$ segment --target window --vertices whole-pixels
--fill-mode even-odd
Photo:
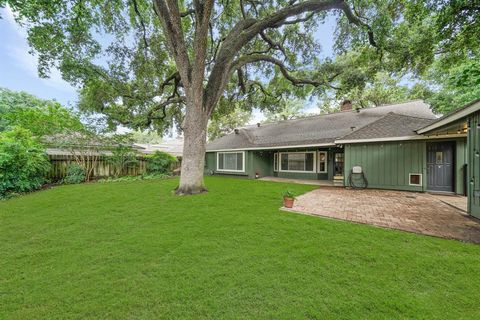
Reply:
[[[280,171],[285,171],[306,172],[315,172],[315,165],[314,167],[315,159],[315,152],[294,152],[290,153],[280,153]]]
[[[325,151],[319,151],[318,154],[318,172],[321,173],[326,173],[327,171],[327,152]]]
[[[421,186],[422,184],[422,174],[412,173],[410,173],[409,176],[409,185],[414,186]]]
[[[274,156],[274,171],[277,172],[278,170],[278,158],[279,154],[277,153],[275,153]]]
[[[218,152],[217,155],[217,171],[223,171],[244,172],[245,170],[244,166],[245,160],[245,152]]]
[[[437,151],[436,154],[436,164],[443,164],[443,152],[441,151]]]

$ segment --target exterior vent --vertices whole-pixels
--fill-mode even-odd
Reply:
[[[235,128],[237,129],[234,129],[234,133],[237,134],[239,134],[239,129]]]
[[[261,123],[257,123],[257,127],[260,127],[261,125]]]

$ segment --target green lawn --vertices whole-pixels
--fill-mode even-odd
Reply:
[[[135,319],[222,318],[265,319],[440,318],[480,318],[480,246],[367,226],[279,211],[282,193],[287,187],[298,194],[311,190],[313,186],[291,185],[257,181],[211,177],[206,180],[210,193],[180,198],[171,194],[178,180],[141,181],[64,186],[0,202],[0,319],[64,319],[68,318]]]

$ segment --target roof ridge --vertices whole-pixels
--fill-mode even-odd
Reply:
[[[366,125],[359,127],[359,128],[354,130],[343,136],[337,138],[334,140],[339,140],[343,139],[348,136],[361,130],[368,127],[392,114],[396,114],[393,112],[388,112],[388,113],[371,122],[366,124]]]
[[[352,110],[345,111],[341,111],[329,113],[321,114],[310,115],[293,119],[279,120],[278,121],[266,122],[261,123],[261,125],[269,125],[298,120],[301,120],[310,118],[321,117],[331,115],[343,114],[348,113],[357,112],[357,109],[352,109]],[[364,108],[358,108],[358,109],[363,110],[368,110],[386,107],[410,103],[418,101],[424,102],[425,104],[425,101],[421,99],[412,99],[414,100],[409,100],[402,102],[395,103]],[[244,126],[237,128],[240,129],[247,129],[250,127],[254,128],[258,126],[256,124],[252,124],[250,125]]]

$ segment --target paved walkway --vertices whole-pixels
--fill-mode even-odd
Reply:
[[[350,221],[423,234],[471,242],[480,243],[480,220],[470,217],[463,212],[443,202],[431,194],[396,191],[376,190],[348,190],[344,188],[320,188],[298,197],[292,211]]]
[[[452,195],[432,194],[431,194],[433,197],[456,208],[461,210],[466,213],[467,213],[467,197],[464,196]]]

